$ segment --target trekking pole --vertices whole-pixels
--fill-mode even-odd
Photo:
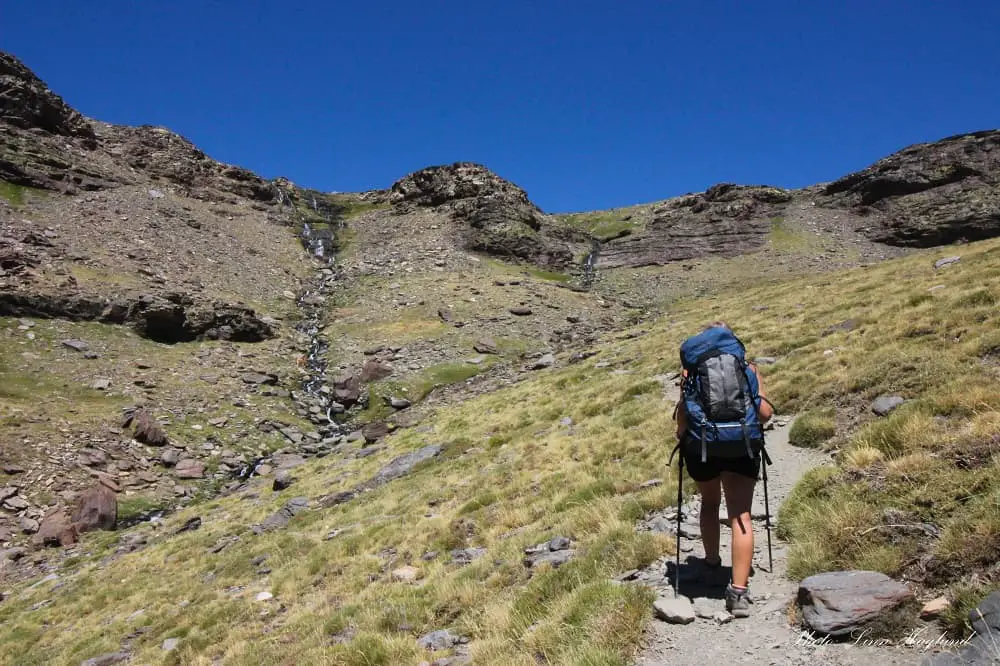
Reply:
[[[771,528],[769,506],[768,488],[767,483],[768,479],[767,468],[771,461],[765,449],[762,445],[762,465],[765,507],[765,523],[767,535],[769,560],[769,572],[773,574],[773,561],[771,537]]]
[[[677,517],[676,540],[676,555],[675,578],[674,586],[675,590],[675,596],[679,596],[679,582],[680,552],[680,544],[682,497],[682,484],[684,460],[682,453],[679,458],[678,486],[677,499]]]

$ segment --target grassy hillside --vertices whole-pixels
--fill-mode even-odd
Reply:
[[[677,344],[710,320],[729,320],[754,355],[775,357],[760,369],[781,413],[814,411],[832,423],[841,466],[812,473],[788,502],[778,524],[796,542],[790,559],[795,575],[855,565],[916,577],[970,600],[967,574],[996,577],[995,554],[1000,547],[1000,314],[1000,240],[923,253],[864,269],[754,287],[742,295],[676,302],[665,319],[632,336],[611,336],[592,359],[550,370],[512,387],[442,410],[418,428],[397,432],[376,453],[359,458],[353,448],[295,469],[296,484],[277,494],[264,484],[184,510],[157,527],[147,524],[133,531],[149,540],[138,552],[114,554],[122,534],[88,534],[76,559],[62,563],[59,578],[13,589],[0,608],[0,660],[25,664],[71,663],[118,648],[124,639],[146,663],[234,664],[326,663],[337,664],[411,664],[443,654],[421,651],[416,638],[443,627],[469,638],[468,650],[478,664],[625,664],[651,614],[649,592],[610,581],[614,575],[672,553],[670,539],[632,530],[636,519],[671,502],[675,489],[665,462],[672,444],[673,384],[661,376],[677,369]],[[443,452],[402,477],[342,504],[323,509],[320,497],[355,487],[397,456],[435,443]],[[522,562],[524,548],[558,536],[571,537],[577,557],[556,570],[529,570]],[[309,506],[281,530],[257,536],[249,530],[294,497],[309,497]],[[886,419],[870,414],[869,402],[885,392],[909,399]],[[451,549],[483,547],[486,553],[465,566],[449,562]],[[933,260],[958,251],[962,261],[937,271]],[[196,514],[203,520],[200,530],[173,534]],[[167,638],[181,639],[173,652],[160,649]],[[642,487],[653,476],[665,483]]]

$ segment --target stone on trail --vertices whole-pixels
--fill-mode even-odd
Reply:
[[[708,619],[712,619],[718,610],[717,605],[717,601],[715,600],[704,597],[694,598],[692,606],[697,617]]]
[[[725,624],[733,620],[734,616],[730,613],[724,610],[722,611],[718,611],[714,613],[713,618],[717,624]]]
[[[696,617],[695,611],[689,599],[682,596],[677,598],[660,598],[653,602],[654,610],[658,618],[672,624],[687,624],[695,621]]]
[[[905,399],[899,396],[879,396],[872,404],[871,408],[872,412],[879,416],[884,416],[905,403]]]
[[[161,646],[162,650],[167,651],[172,651],[176,649],[180,641],[180,638],[168,638],[163,642]]]
[[[914,600],[914,594],[907,586],[879,572],[854,570],[830,572],[810,576],[800,583],[797,601],[802,610],[802,618],[806,625],[814,631],[834,637],[846,636],[904,604]]]
[[[519,307],[510,308],[509,312],[517,316],[527,316],[532,314],[532,310],[530,308],[526,307],[519,306]]]
[[[951,603],[947,597],[942,596],[925,603],[920,612],[921,619],[933,619],[939,616],[950,607]]]

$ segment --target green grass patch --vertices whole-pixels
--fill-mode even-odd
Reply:
[[[789,441],[792,445],[809,448],[816,448],[836,434],[835,412],[833,408],[809,410],[796,418],[789,432]]]
[[[16,208],[22,206],[25,202],[25,195],[28,188],[4,181],[0,181],[0,196],[10,204]]]

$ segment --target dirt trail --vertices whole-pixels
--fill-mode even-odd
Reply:
[[[923,654],[920,649],[902,646],[864,646],[852,641],[840,644],[811,644],[788,620],[788,608],[797,591],[797,581],[787,580],[787,544],[777,538],[772,528],[774,572],[768,572],[768,553],[764,519],[764,489],[759,483],[753,504],[755,551],[750,589],[754,601],[750,618],[738,619],[719,625],[715,620],[699,618],[687,625],[671,624],[655,619],[651,623],[646,647],[634,666],[661,666],[681,664],[832,664],[848,666],[878,664],[882,666],[918,663]],[[789,426],[780,426],[768,433],[767,448],[774,464],[768,467],[770,505],[773,525],[779,507],[805,472],[818,465],[832,464],[828,455],[788,444]],[[690,579],[704,555],[700,536],[692,539],[682,538],[680,594],[694,598],[700,596],[708,597],[713,611],[726,609],[722,594],[724,583],[719,588],[701,588],[696,580]],[[700,503],[694,497],[692,503],[684,506],[687,514],[682,533],[689,528],[697,531]],[[730,528],[723,526],[721,530],[721,557],[728,576],[730,561]],[[672,578],[663,579],[662,588],[672,588]],[[675,515],[671,506],[662,513],[665,518]],[[686,563],[688,557],[697,557],[698,561]],[[672,590],[666,589],[665,596],[672,596]]]

